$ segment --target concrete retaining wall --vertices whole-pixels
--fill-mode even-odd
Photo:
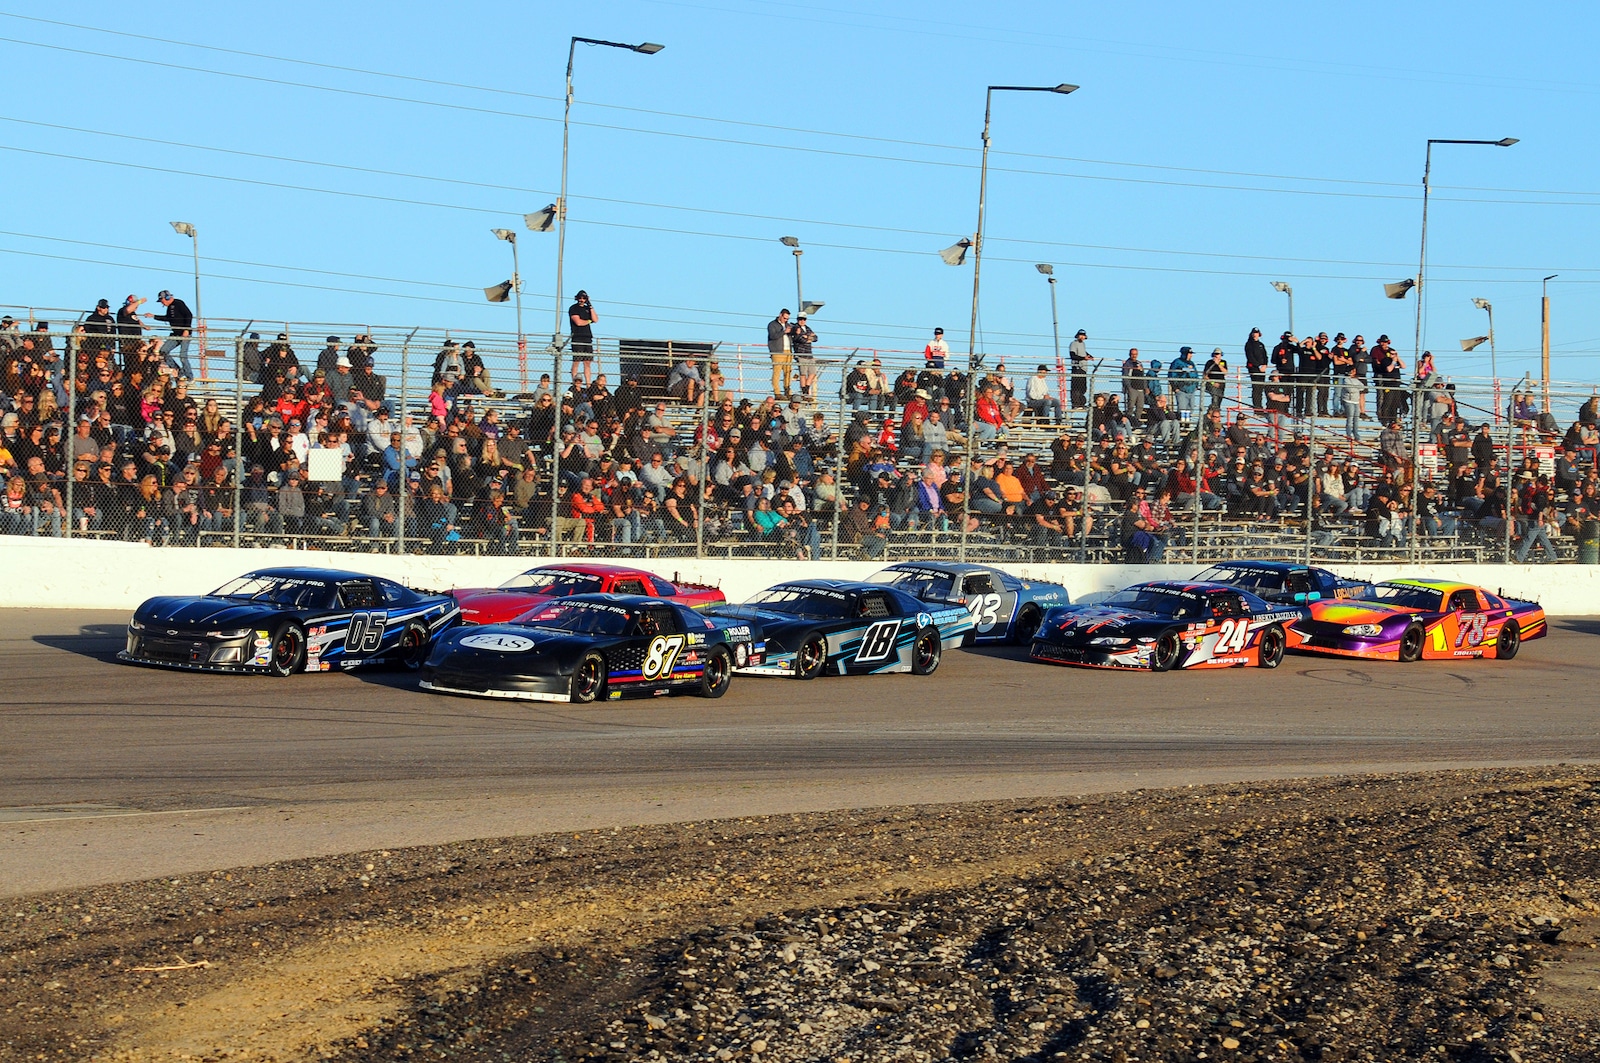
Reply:
[[[441,557],[341,554],[272,549],[182,549],[88,540],[7,537],[0,538],[0,608],[129,609],[157,594],[202,594],[251,569],[283,565],[347,568],[388,577],[416,588],[490,587],[546,559],[456,556]],[[1600,567],[1575,565],[1454,565],[1414,566],[1357,565],[1335,567],[1345,576],[1378,580],[1403,575],[1458,579],[1542,602],[1551,616],[1600,614]],[[740,601],[779,581],[807,576],[862,578],[881,567],[878,563],[670,559],[648,567],[665,575],[721,586],[731,601]],[[1040,564],[1002,566],[1018,575],[1062,582],[1074,598],[1150,579],[1191,577],[1198,569],[1190,564],[1132,566],[1110,565]]]

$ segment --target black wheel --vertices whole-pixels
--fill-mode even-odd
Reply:
[[[821,674],[827,660],[827,645],[825,637],[820,632],[811,632],[803,638],[797,651],[795,659],[794,676],[799,679],[810,680]]]
[[[933,673],[939,665],[942,649],[942,642],[940,634],[936,628],[928,627],[919,632],[913,644],[911,670],[914,675],[928,675]]]
[[[1407,627],[1401,638],[1398,654],[1398,661],[1407,663],[1414,662],[1421,659],[1425,642],[1425,633],[1422,626],[1414,624]]]
[[[291,622],[281,627],[273,637],[271,658],[268,665],[270,674],[279,677],[285,677],[304,670],[306,664],[307,644],[304,629],[297,623]]]
[[[581,659],[574,671],[571,679],[570,698],[573,703],[593,703],[603,694],[608,673],[604,659],[599,653],[590,652]]]
[[[720,698],[730,686],[732,673],[732,660],[727,648],[715,645],[705,656],[704,665],[697,690],[699,696],[709,698]]]
[[[1042,614],[1037,607],[1030,605],[1024,607],[1018,616],[1014,626],[1013,639],[1015,643],[1025,645],[1030,643],[1042,620]]]
[[[1504,623],[1496,640],[1496,658],[1503,660],[1509,660],[1515,657],[1520,647],[1520,629],[1516,622],[1508,619]]]
[[[1258,648],[1258,662],[1260,667],[1270,669],[1277,668],[1284,658],[1286,646],[1286,637],[1283,628],[1274,624],[1261,633]]]
[[[1150,658],[1150,667],[1153,672],[1164,672],[1170,670],[1178,664],[1181,651],[1181,641],[1179,633],[1175,630],[1163,631],[1158,637]]]
[[[401,637],[398,650],[400,664],[407,670],[419,670],[427,659],[430,650],[428,630],[420,624],[414,624],[407,627]]]

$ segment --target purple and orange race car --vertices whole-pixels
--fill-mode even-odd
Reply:
[[[1548,631],[1544,611],[1537,603],[1505,599],[1476,586],[1445,580],[1403,579],[1379,583],[1355,597],[1310,602],[1305,616],[1287,626],[1290,649],[1319,654],[1410,662],[1425,659],[1493,656],[1504,661],[1515,656],[1523,641],[1544,636]]]

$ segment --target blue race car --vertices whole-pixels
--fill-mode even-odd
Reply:
[[[870,582],[891,585],[935,606],[959,605],[965,607],[973,620],[970,642],[1029,644],[1046,610],[1071,603],[1067,589],[1058,583],[1020,579],[991,566],[940,562],[907,562],[893,565],[869,577]]]
[[[761,661],[761,627],[749,620],[708,617],[682,602],[636,595],[589,593],[547,600],[509,622],[458,627],[438,639],[420,675],[422,690],[441,693],[554,702],[586,703],[684,693],[717,699],[727,691],[734,669]]]
[[[1314,601],[1360,596],[1372,588],[1372,584],[1365,581],[1347,580],[1326,569],[1292,562],[1237,560],[1220,562],[1196,575],[1193,581],[1224,584],[1253,594],[1270,602],[1305,606]]]
[[[449,595],[420,593],[389,580],[353,572],[307,567],[286,567],[253,571],[204,596],[151,598],[140,605],[128,627],[126,647],[117,657],[124,662],[200,671],[262,673],[279,676],[384,663],[420,668],[438,634],[459,621],[459,606]]]
[[[709,615],[749,620],[758,623],[765,638],[764,657],[734,668],[737,673],[810,679],[822,674],[874,674],[896,672],[930,675],[938,666],[944,648],[957,645],[973,624],[965,608],[930,605],[899,589],[878,583],[812,578],[772,586],[742,605],[716,605],[704,611]]]

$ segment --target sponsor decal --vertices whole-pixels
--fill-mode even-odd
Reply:
[[[620,700],[622,696],[621,690],[608,690],[608,700]]]
[[[933,624],[933,618],[928,612],[919,612],[916,618],[916,622],[919,628],[930,626]]]
[[[692,665],[700,663],[700,658],[698,652],[691,650],[684,654],[681,659],[684,664]]]
[[[487,632],[465,636],[457,643],[464,648],[499,651],[504,652],[523,652],[533,649],[536,644],[534,640],[523,636],[500,632]]]
[[[705,640],[705,636],[695,633],[690,633],[686,636],[688,645],[698,645],[703,644]]]
[[[734,647],[735,667],[744,667],[751,658],[749,652],[747,644],[743,643],[736,643]]]
[[[327,671],[331,670],[331,663],[324,661],[319,663],[318,670],[323,671]],[[346,667],[350,667],[353,666],[353,662],[346,662]]]
[[[725,635],[730,641],[740,639],[748,640],[751,634],[748,625],[735,626],[724,628]]]

